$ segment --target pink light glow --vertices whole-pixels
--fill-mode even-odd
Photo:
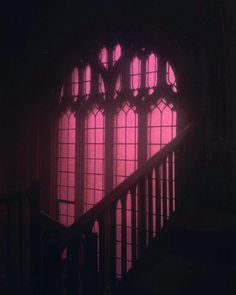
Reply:
[[[114,187],[117,185],[134,171],[137,167],[137,127],[138,129],[137,115],[134,111],[129,105],[125,104],[121,110],[115,115],[114,122],[114,174],[113,178],[114,183]]]
[[[99,59],[100,61],[107,70],[108,66],[108,53],[106,48],[104,48],[106,47],[102,48],[99,55]]]
[[[152,88],[156,86],[157,84],[157,58],[154,53],[150,54],[147,60],[146,65],[147,70],[146,75],[146,86]]]
[[[148,117],[148,153],[148,157],[150,157],[160,150],[163,146],[171,141],[176,135],[176,112],[169,106],[167,104],[165,100],[161,99],[155,107],[149,112]]]
[[[130,81],[131,89],[136,90],[139,88],[140,88],[141,82],[141,62],[139,58],[138,57],[134,57],[130,65]]]
[[[86,119],[85,126],[85,161],[84,182],[85,180],[84,189],[85,200],[84,207],[85,211],[86,211],[99,201],[101,200],[104,195],[104,145],[105,141],[104,134],[104,116],[101,110],[95,106],[89,113]]]
[[[64,203],[60,202],[62,203],[59,203],[59,218],[60,222],[66,226],[70,226],[74,221],[74,204],[70,204]]]
[[[91,90],[91,68],[89,65],[85,68],[84,77],[84,94],[89,95]]]
[[[171,86],[173,91],[176,92],[177,92],[177,88],[175,75],[173,70],[170,64],[167,61],[166,66],[166,78],[167,84]]]
[[[99,74],[99,93],[105,93],[105,89],[104,82],[102,78],[101,74]]]
[[[116,92],[120,91],[121,89],[121,74],[119,74],[117,80],[116,81],[115,88]]]
[[[57,177],[57,198],[59,202],[59,219],[63,224],[67,226],[74,222],[73,204],[65,203],[68,201],[74,202],[75,198],[75,144],[76,140],[75,135],[76,120],[74,115],[71,111],[67,110],[67,112],[63,114],[59,121],[58,130],[58,144]]]
[[[73,96],[77,96],[78,95],[79,87],[79,76],[78,69],[77,67],[75,68],[74,69],[72,73],[72,94]]]
[[[113,51],[113,65],[118,61],[121,56],[121,47],[118,43]]]

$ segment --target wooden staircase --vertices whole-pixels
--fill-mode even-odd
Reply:
[[[230,295],[236,294],[235,273],[236,275],[236,256],[235,252],[236,242],[236,216],[223,211],[206,207],[202,204],[197,204],[192,201],[183,206],[179,212],[171,219],[151,246],[146,252],[142,259],[138,261],[133,269],[129,272],[115,291],[115,295],[140,295],[142,294],[153,295],[157,294],[162,295],[182,294],[180,295],[211,294],[225,294]]]
[[[29,199],[35,200],[35,204],[30,200],[30,229],[28,234],[32,242],[29,246],[31,266],[29,270],[30,276],[27,288],[21,289],[23,294],[37,294],[94,295],[115,294],[124,281],[136,267],[138,261],[142,261],[150,247],[162,239],[161,238],[173,217],[182,205],[190,190],[197,182],[201,159],[204,149],[198,141],[200,135],[201,119],[188,126],[171,142],[160,151],[148,160],[138,169],[121,183],[110,193],[69,227],[65,228],[56,221],[39,210],[39,190],[34,190],[26,194]],[[117,276],[117,213],[119,209],[120,223],[121,274]],[[130,249],[131,271],[127,265],[127,228],[128,222],[127,209],[130,213],[131,237]],[[12,269],[8,268],[2,272],[7,274],[6,294],[16,294],[17,288],[11,288],[12,278]],[[6,198],[2,198],[0,203],[7,207],[4,202]],[[7,226],[6,235],[13,229]],[[93,230],[96,224],[99,230]],[[20,235],[19,241],[23,240]],[[8,222],[8,216],[5,221]]]
[[[65,231],[58,239],[57,248],[57,261],[54,265],[60,265],[60,270],[51,282],[52,286],[58,285],[57,281],[62,283],[55,294],[61,291],[62,294],[84,294],[88,295],[113,294],[130,270],[127,266],[127,209],[131,215],[131,263],[134,269],[137,260],[142,259],[148,249],[166,226],[176,209],[180,208],[183,201],[187,195],[190,187],[196,181],[200,161],[201,151],[196,149],[198,137],[199,124],[193,124],[188,126],[169,144],[147,161],[143,165],[127,178],[110,193],[69,227]],[[121,220],[120,232],[121,268],[121,277],[117,273],[117,257],[116,253],[117,233],[117,213],[118,209]],[[93,231],[97,223],[99,231]]]

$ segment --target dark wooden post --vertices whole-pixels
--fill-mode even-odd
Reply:
[[[152,170],[149,174],[148,172],[148,240],[149,244],[151,243],[153,236],[153,197],[152,176]]]
[[[139,220],[139,257],[141,257],[143,253],[146,246],[146,203],[145,197],[146,198],[145,194],[146,188],[145,190],[146,184],[144,176],[139,182],[138,202]]]
[[[31,291],[33,295],[40,294],[40,284],[41,262],[41,239],[40,234],[41,236],[40,223],[40,191],[39,184],[38,182],[34,182],[32,183],[30,200],[31,208],[30,228],[31,258],[30,256],[31,262]]]
[[[117,205],[116,203],[111,207],[110,212],[110,253],[110,275],[111,289],[112,291],[115,286],[116,282],[116,205]]]

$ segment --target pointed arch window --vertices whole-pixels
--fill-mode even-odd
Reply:
[[[55,189],[54,193],[57,206],[57,216],[60,221],[68,226],[77,218],[92,207],[114,188],[139,167],[145,160],[153,155],[176,136],[177,122],[176,108],[178,93],[176,78],[173,68],[169,61],[159,55],[157,51],[141,48],[132,53],[130,49],[123,47],[118,43],[113,46],[100,48],[95,56],[85,62],[78,63],[71,68],[70,76],[62,86],[58,105],[59,111],[58,124],[55,132],[57,145],[55,153],[56,163],[54,168],[55,182]],[[131,264],[131,259],[127,252],[127,269]],[[129,228],[127,228],[127,240],[129,236]]]
[[[116,113],[114,117],[114,145],[113,160],[114,164],[113,173],[113,187],[117,186],[120,183],[135,170],[137,169],[137,164],[138,156],[137,158],[138,136],[138,122],[137,113],[135,113],[135,110],[126,103]]]
[[[56,181],[57,193],[58,217],[61,222],[66,225],[69,225],[74,222],[75,212],[74,214],[75,206],[75,151],[76,139],[75,135],[76,129],[76,122],[75,115],[69,110],[68,110],[60,116],[58,123],[58,142],[57,165],[57,183]]]
[[[176,116],[176,112],[173,108],[173,104],[167,104],[166,100],[162,98],[153,106],[148,114],[147,131],[148,136],[147,139],[147,156],[148,158],[152,156],[157,152],[165,145],[175,138],[176,134],[176,123],[177,118]]]
[[[103,198],[104,194],[104,147],[105,140],[104,127],[104,115],[101,109],[96,106],[94,106],[88,113],[85,119],[85,126],[84,130],[85,134],[85,140],[84,145],[85,149],[84,164],[84,211],[86,211],[95,205],[99,201]]]

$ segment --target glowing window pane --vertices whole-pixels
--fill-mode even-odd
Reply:
[[[146,86],[150,88],[152,88],[156,86],[157,84],[157,57],[152,53],[148,58],[146,64]]]
[[[76,120],[74,114],[69,110],[63,114],[58,123],[58,146],[57,169],[57,184],[57,197],[61,211],[59,209],[59,219],[63,224],[68,225],[74,222],[74,214],[71,213],[71,209],[73,204],[75,200],[75,144],[76,140],[75,136]],[[67,205],[69,204],[65,202],[72,202],[72,205]]]
[[[121,56],[121,47],[118,43],[118,45],[116,45],[115,49],[113,51],[113,65],[118,61]]]
[[[129,105],[125,104],[121,110],[117,112],[114,118],[114,146],[113,153],[114,159],[113,184],[113,188],[117,185],[134,171],[137,167],[137,152],[138,126],[137,115],[134,111]]]
[[[108,67],[108,53],[106,48],[105,47],[100,51],[99,58],[99,59],[103,66],[107,69]]]
[[[166,78],[167,84],[171,86],[172,90],[175,92],[177,92],[177,87],[175,75],[173,70],[170,64],[167,61],[166,66]]]
[[[84,93],[85,95],[89,95],[91,90],[91,68],[92,67],[88,66],[85,68],[84,75]]]
[[[85,160],[84,183],[84,210],[86,211],[99,201],[104,197],[104,145],[105,141],[104,134],[104,116],[101,110],[95,106],[89,113],[86,118],[85,123]]]
[[[105,94],[103,93],[105,93],[105,89],[104,82],[100,74],[99,75],[99,93]]]
[[[72,94],[73,96],[77,96],[78,95],[79,87],[79,77],[78,68],[74,68],[73,72],[72,73]]]
[[[121,75],[122,74],[118,75],[118,77],[116,81],[115,88],[116,92],[122,91],[121,90]]]
[[[59,221],[66,226],[70,226],[74,221],[75,214],[74,213],[74,208],[75,210],[74,204],[64,203],[65,202],[60,202],[59,205]]]
[[[130,65],[130,83],[131,89],[136,90],[141,87],[141,62],[138,57],[135,57],[132,61]]]
[[[165,100],[161,99],[153,108],[148,115],[148,124],[147,128],[148,134],[148,140],[147,144],[148,148],[147,150],[148,152],[147,156],[150,157],[160,150],[163,146],[171,141],[176,135],[176,113],[173,109],[173,106],[167,104]]]
[[[122,239],[122,235],[121,230],[122,232],[122,228],[121,207],[121,202],[119,201],[116,208],[116,275],[119,279],[120,278],[122,273],[121,269],[122,261],[122,245],[121,247]]]

